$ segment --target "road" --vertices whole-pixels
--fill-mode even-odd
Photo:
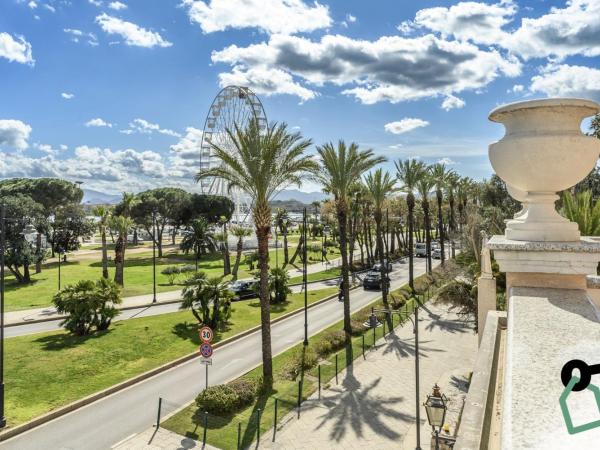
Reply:
[[[0,444],[0,448],[8,450],[71,450],[105,450],[121,440],[150,426],[156,419],[158,397],[166,399],[163,416],[172,410],[193,400],[205,384],[204,367],[198,358],[187,362],[130,387],[8,440]],[[258,331],[215,350],[209,374],[209,384],[220,384],[235,378],[261,364],[261,337]],[[275,356],[303,340],[303,314],[298,314],[272,325],[272,349]],[[308,310],[308,328],[310,336],[343,319],[343,305],[335,298]],[[355,311],[373,302],[380,296],[380,292],[358,290],[351,293],[351,310]],[[397,264],[391,276],[392,288],[398,288],[407,281],[408,264]],[[424,260],[415,260],[415,276],[424,272]]]
[[[21,336],[50,331],[54,331],[62,329],[60,322],[64,319],[58,316],[55,320],[31,323],[24,322],[23,324],[7,327],[5,327],[4,334],[5,338]],[[118,321],[158,315],[180,311],[180,303],[171,303],[167,304],[159,304],[123,310],[113,321]],[[314,282],[309,285],[309,291],[318,290],[337,286],[337,280],[322,281]],[[300,292],[303,286],[291,286],[292,292]]]

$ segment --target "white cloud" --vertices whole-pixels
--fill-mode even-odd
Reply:
[[[346,21],[350,23],[355,23],[357,20],[357,18],[351,14],[347,14],[346,17]]]
[[[86,128],[87,127],[107,127],[112,128],[113,124],[107,122],[100,118],[94,118],[85,123]]]
[[[36,9],[38,5],[37,4],[36,2],[32,0],[28,3],[28,7],[31,9]]]
[[[417,12],[412,25],[425,28],[441,34],[443,38],[452,37],[459,40],[491,45],[497,44],[507,38],[507,32],[503,30],[504,26],[511,22],[518,7],[511,1],[506,1],[495,4],[491,4],[470,1],[461,2],[449,7],[436,7],[424,9]]]
[[[67,100],[73,99],[75,96],[74,94],[70,93],[63,92],[62,94],[61,92],[61,97]]]
[[[117,10],[117,11],[120,10],[127,9],[128,6],[125,4],[119,1],[114,1],[110,3],[109,2],[108,6],[110,9]]]
[[[206,0],[183,0],[182,4],[187,7],[190,20],[198,24],[204,33],[209,33],[226,30],[228,28],[258,28],[268,33],[287,33],[308,32],[329,27],[332,23],[328,7],[315,2],[311,6],[300,0]]]
[[[520,28],[510,35],[509,41],[504,45],[509,49],[524,58],[547,57],[552,56],[562,58],[571,55],[579,54],[587,56],[600,56],[600,0],[569,0],[565,8],[551,8],[549,13],[537,18],[523,18]]]
[[[452,109],[459,109],[464,107],[466,103],[463,99],[457,97],[450,94],[450,95],[446,96],[446,97],[442,103],[441,108],[447,111],[448,111]]]
[[[556,66],[549,66],[543,69],[539,75],[534,76],[531,80],[530,91],[543,93],[549,97],[589,97],[600,100],[600,70],[593,68],[582,66],[560,65]]]
[[[524,86],[520,84],[514,84],[512,88],[507,90],[507,93],[519,93],[524,91]]]
[[[45,153],[54,155],[58,154],[60,150],[58,149],[53,148],[52,146],[48,144],[43,144],[37,143],[33,145],[35,146],[34,147],[40,151]]]
[[[163,47],[169,47],[173,44],[166,40],[158,33],[143,28],[137,25],[103,13],[94,19],[106,33],[119,35],[123,38],[125,43],[130,46],[136,46],[148,48],[152,48],[156,46]]]
[[[32,56],[32,48],[30,43],[25,40],[22,36],[17,36],[16,39],[6,32],[0,32],[0,56],[5,58],[12,62],[17,62],[23,64],[28,64],[32,66],[34,65],[35,61]]]
[[[29,125],[19,120],[7,119],[0,119],[0,146],[5,146],[17,149],[18,150],[25,150],[28,146],[28,139],[32,129]]]
[[[53,13],[56,12],[56,9],[51,5],[45,3],[45,4],[42,5],[44,8]]]
[[[290,81],[295,84],[296,94],[305,100],[311,95],[297,87],[309,88],[301,83],[321,86],[326,83],[347,87],[342,93],[354,96],[363,103],[370,104],[382,101],[398,102],[458,93],[467,90],[476,90],[484,87],[501,74],[515,76],[521,73],[521,64],[514,58],[505,59],[498,51],[492,49],[485,51],[468,42],[446,41],[430,35],[413,38],[405,38],[398,36],[384,36],[375,41],[358,40],[339,35],[324,35],[319,42],[302,37],[283,35],[272,35],[269,41],[244,47],[233,45],[211,55],[214,63],[226,63],[232,66],[232,75],[239,79],[245,74],[247,79],[251,81],[251,70],[267,73],[273,70],[284,71],[292,76],[279,85],[287,87],[283,93],[290,93]],[[280,93],[275,86],[269,93]]]
[[[294,81],[292,75],[280,69],[259,66],[246,69],[239,66],[233,68],[232,72],[219,74],[219,83],[221,87],[232,85],[246,86],[252,89],[255,93],[264,95],[283,94],[295,95],[303,101],[314,99],[318,95],[316,92],[304,87],[300,84]]]
[[[120,132],[128,135],[136,133],[147,134],[151,134],[155,132],[166,135],[176,137],[181,137],[181,135],[173,130],[161,128],[159,124],[152,123],[140,118],[135,118],[129,125],[129,129],[121,130]]]
[[[69,147],[67,145],[63,144],[61,144],[60,147],[60,149],[64,151],[67,150],[68,150]]]
[[[443,164],[447,166],[459,164],[457,162],[448,157],[443,157],[438,160],[437,163]]]
[[[99,0],[88,0],[88,4],[89,3],[95,6],[100,7],[103,5],[103,2]]]
[[[403,134],[411,131],[418,128],[429,126],[429,122],[421,119],[415,118],[404,118],[403,120],[387,123],[384,127],[385,131],[395,134]]]

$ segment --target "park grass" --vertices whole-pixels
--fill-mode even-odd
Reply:
[[[327,279],[339,277],[341,274],[341,267],[333,267],[319,272],[310,273],[307,277],[308,282],[322,281]],[[301,283],[303,280],[302,276],[298,276],[290,279],[290,284],[294,284]]]
[[[199,343],[197,324],[189,310],[155,316],[115,322],[109,330],[84,337],[73,336],[63,331],[43,333],[7,339],[5,343],[5,362],[6,408],[9,425],[14,426],[40,415],[152,369],[198,349]],[[260,324],[260,307],[258,299],[233,303],[231,319],[225,329],[216,331],[214,342],[218,342]],[[298,309],[304,305],[304,294],[298,293],[288,296],[288,303],[272,306],[271,319]],[[308,303],[313,303],[335,293],[335,288],[309,291]]]
[[[58,288],[58,263],[55,259],[43,264],[42,273],[36,274],[31,267],[31,276],[32,282],[28,284],[17,283],[13,276],[7,270],[5,298],[5,311],[14,311],[51,306],[53,296]],[[147,251],[137,252],[126,256],[125,263],[123,297],[134,296],[153,293],[152,250]],[[95,259],[86,254],[79,257],[70,256],[69,261],[61,264],[61,287],[76,283],[81,280],[95,280],[101,277],[102,267],[100,259],[100,252]],[[173,291],[182,287],[169,284],[168,277],[160,272],[167,266],[195,265],[195,259],[193,255],[180,253],[175,249],[165,249],[162,258],[157,258],[156,264],[157,292]],[[209,276],[221,276],[223,272],[223,259],[220,252],[202,256],[199,262],[199,270],[203,271]],[[238,278],[252,278],[254,273],[243,261],[239,268]],[[283,249],[279,248],[276,255],[274,250],[270,250],[270,261],[274,265],[276,261],[283,263]],[[109,261],[109,277],[114,277],[114,262]],[[313,262],[320,261],[321,255],[319,251],[318,255],[309,253],[309,257],[313,257]],[[235,261],[235,252],[231,252],[230,258],[232,268]],[[184,280],[183,274],[178,281]]]
[[[207,439],[206,443],[224,449],[249,448],[256,439],[258,428],[262,437],[274,427],[276,398],[278,405],[277,417],[279,421],[292,411],[297,411],[299,380],[288,380],[282,374],[282,369],[288,365],[296,353],[303,351],[303,345],[299,344],[277,355],[273,360],[273,368],[275,376],[273,391],[260,395],[254,404],[236,413],[222,416],[207,415]],[[363,357],[363,335],[365,353],[384,335],[384,327],[366,330],[361,334],[352,338],[351,345],[320,360],[322,385],[335,382],[336,368],[335,362],[337,354],[339,371],[352,364],[355,358]],[[162,425],[166,429],[187,437],[201,441],[203,437],[205,415],[192,403],[165,421]],[[301,376],[302,382],[300,387],[302,402],[318,389],[318,365]],[[417,300],[412,298],[407,301],[406,306],[399,310],[399,316],[394,314],[394,326],[407,324],[407,317],[413,313]],[[327,332],[344,328],[341,320],[317,334],[309,338],[309,347],[322,340]],[[362,321],[373,307],[380,308],[384,307],[380,298],[352,315],[353,319]],[[246,379],[259,379],[262,372],[262,365],[240,377]],[[418,301],[422,304],[431,297],[418,296]],[[238,428],[241,424],[240,441],[242,447],[238,447]],[[393,292],[399,292],[405,286]],[[378,320],[384,321],[381,315]]]

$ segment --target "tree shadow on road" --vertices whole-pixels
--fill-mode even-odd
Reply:
[[[383,354],[395,353],[399,358],[415,356],[415,352],[414,337],[406,339],[402,339],[394,332],[387,335],[387,344],[383,352]],[[434,352],[445,352],[445,350],[428,346],[427,344],[433,341],[429,340],[425,340],[419,339],[419,357],[429,357],[429,353]]]
[[[437,329],[453,334],[458,333],[465,333],[473,330],[473,320],[455,319],[442,317],[442,315],[435,313],[425,307],[420,308],[427,313],[431,321],[425,327],[425,331],[433,331]]]

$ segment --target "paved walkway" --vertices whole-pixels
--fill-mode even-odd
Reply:
[[[47,307],[5,312],[5,324],[22,324],[35,321],[61,318],[63,315],[57,313],[54,307],[49,306]],[[152,304],[153,293],[127,297],[123,298],[123,303],[119,305],[119,309],[146,306]],[[157,304],[170,303],[181,300],[182,289],[176,289],[174,290],[157,293]],[[329,265],[318,263],[311,264],[307,268],[307,274],[319,272],[331,267],[335,264],[339,264],[339,260],[333,260]],[[311,290],[325,288],[335,286],[336,282],[320,282],[310,284]],[[288,271],[291,278],[302,274],[302,270],[291,267]],[[292,287],[293,292],[300,292],[301,286]]]
[[[296,419],[296,412],[292,413],[281,422],[285,425],[277,432],[276,443],[271,442],[272,431],[265,433],[265,441],[261,441],[260,448],[285,449],[399,449],[414,449],[416,445],[414,353],[414,340],[412,327],[409,323],[380,341],[377,350],[368,353],[366,361],[361,358],[357,359],[353,368],[340,374],[340,384],[336,385],[333,379],[329,389],[323,389],[321,401],[314,396],[303,404],[300,421]],[[420,405],[424,402],[436,382],[449,393],[451,386],[464,385],[464,380],[455,374],[467,374],[473,365],[477,349],[477,338],[471,326],[458,318],[456,314],[427,304],[420,314]],[[421,406],[421,448],[430,449],[430,428],[427,423],[425,410]]]
[[[217,449],[209,445],[202,446],[202,443],[185,437],[162,428],[156,429],[152,427],[141,433],[134,435],[111,447],[111,450],[180,450],[194,449],[215,450]]]

